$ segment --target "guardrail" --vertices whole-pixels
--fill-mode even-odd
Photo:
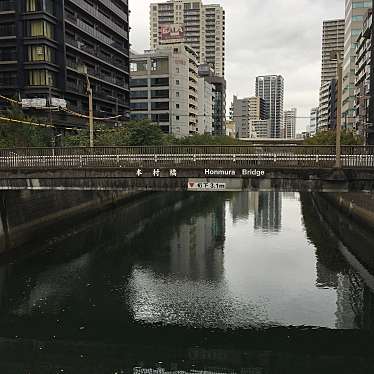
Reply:
[[[61,169],[76,168],[90,168],[153,167],[198,168],[246,168],[250,167],[265,168],[310,168],[314,169],[323,168],[333,168],[336,160],[335,146],[292,146],[272,145],[270,146],[160,146],[138,147],[105,147],[31,148],[0,149],[0,169],[28,168],[32,169],[55,168]],[[374,146],[342,146],[342,168],[359,168],[374,169]]]

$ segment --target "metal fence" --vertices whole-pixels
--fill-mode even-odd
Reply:
[[[231,168],[255,167],[272,168],[333,168],[336,161],[335,146],[286,146],[282,145],[260,146],[158,146],[136,147],[97,147],[45,148],[26,148],[0,149],[0,169],[21,168],[31,168],[35,169],[48,168],[57,168],[61,169],[74,168],[110,168],[133,167],[163,167],[196,168],[207,167],[222,168],[226,167]],[[347,168],[374,168],[374,146],[342,146],[342,167]]]

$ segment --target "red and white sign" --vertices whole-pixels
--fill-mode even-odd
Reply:
[[[222,191],[226,190],[226,183],[214,182],[199,182],[189,181],[188,184],[188,190],[193,191]]]
[[[185,34],[184,25],[182,24],[170,24],[166,25],[161,25],[160,28],[160,42],[165,44],[166,43],[170,43],[183,42],[185,39]]]

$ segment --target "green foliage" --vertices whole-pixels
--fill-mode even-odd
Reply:
[[[132,146],[138,146],[149,145],[147,146],[156,145],[164,145],[164,135],[160,128],[156,125],[151,124],[147,121],[141,121],[139,122],[131,122],[126,126],[127,132],[127,144],[125,145]]]
[[[147,120],[140,122],[131,122],[122,127],[111,129],[105,129],[105,127],[95,127],[95,135],[94,142],[95,146],[126,146],[161,145],[166,143],[170,139],[165,135],[164,135],[158,126],[150,124]],[[64,146],[89,146],[89,131],[81,131],[77,134],[68,135],[64,137]]]
[[[23,124],[7,122],[2,122],[0,125],[0,148],[27,147],[43,147],[50,146],[53,134],[53,130],[41,127],[32,126],[28,124]],[[5,117],[22,121],[33,121],[32,119],[25,116],[19,106],[13,106],[6,111]]]
[[[194,135],[189,137],[185,137],[181,139],[176,139],[174,143],[174,144],[183,145],[238,145],[243,144],[242,142],[236,139],[226,136],[213,136],[205,134],[206,135]]]
[[[304,145],[336,145],[336,131],[327,131],[325,132],[318,132],[316,135],[305,140]],[[364,144],[364,140],[350,131],[342,131],[341,142],[342,145],[360,145]]]

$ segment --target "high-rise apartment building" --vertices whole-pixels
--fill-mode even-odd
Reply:
[[[331,80],[326,82],[321,86],[319,100],[319,108],[318,131],[324,131],[333,130],[336,128],[337,110],[337,82],[335,78]]]
[[[129,31],[128,16],[129,12],[127,0],[67,0],[63,1],[51,0],[21,0],[17,1],[0,1],[0,92],[6,96],[21,98],[46,98],[53,97],[66,99],[70,110],[88,113],[88,102],[86,90],[86,78],[79,67],[85,66],[93,92],[95,115],[100,117],[117,114],[126,115],[129,110]],[[67,122],[72,125],[72,118],[68,116],[69,122],[62,115],[62,123]]]
[[[336,79],[337,73],[337,60],[332,58],[331,53],[334,52],[338,52],[342,62],[344,57],[344,43],[345,23],[345,19],[339,19],[335,20],[328,20],[323,22],[322,47],[322,57],[321,80],[321,85],[328,81]]]
[[[344,53],[343,76],[342,110],[342,121],[344,126],[349,129],[353,129],[355,122],[355,60],[357,44],[357,39],[361,32],[362,32],[364,19],[368,9],[372,7],[373,3],[372,1],[353,0],[345,0],[345,32]]]
[[[162,43],[161,36],[161,27],[165,25],[177,24],[184,25],[184,34],[185,42],[191,46],[198,54],[200,64],[207,63],[213,67],[216,75],[223,77],[225,70],[225,11],[220,5],[214,4],[203,4],[201,0],[170,0],[162,3],[152,3],[150,6],[150,43],[151,49],[155,49]]]
[[[310,112],[310,119],[309,132],[311,136],[313,136],[318,132],[319,124],[319,109],[317,106],[316,108],[312,108]]]
[[[371,83],[372,65],[372,48],[373,34],[372,9],[369,9],[365,18],[362,31],[357,39],[356,58],[356,69],[355,74],[356,78],[355,83],[355,109],[356,119],[355,126],[359,134],[368,139],[368,134],[372,127],[369,117],[369,110],[372,93]]]
[[[197,133],[205,133],[204,129],[199,129],[198,117],[199,109],[198,65],[197,54],[187,45],[180,43],[161,47],[153,51],[147,51],[143,54],[131,54],[131,78],[130,82],[131,96],[131,119],[136,120],[148,119],[152,122],[158,124],[165,133],[169,133],[178,137],[182,137]],[[204,101],[204,90],[200,95]],[[212,107],[210,107],[210,119],[212,115]],[[204,123],[204,115],[200,123]],[[212,99],[209,104],[212,105]]]
[[[283,124],[284,91],[284,78],[280,75],[267,75],[265,76],[260,76],[256,78],[256,96],[261,98],[265,101],[266,109],[271,125],[271,138],[281,138],[281,131]]]
[[[264,120],[267,118],[267,114],[264,100],[259,97],[254,97],[239,99],[234,95],[232,106],[232,118],[235,123],[237,135],[241,138],[250,138],[257,137],[254,126],[252,124],[252,120]]]
[[[283,137],[286,139],[295,139],[296,137],[296,128],[297,114],[297,110],[296,108],[292,108],[291,110],[284,111],[284,132]]]
[[[326,130],[335,128],[336,118],[331,118],[332,114],[336,117],[337,113],[336,109],[337,99],[334,92],[333,96],[331,91],[336,89],[338,61],[335,54],[338,53],[340,61],[342,62],[344,58],[344,43],[345,23],[345,19],[338,19],[334,20],[328,20],[323,22],[322,47],[321,88],[320,86],[319,109],[319,124],[318,129],[313,122],[313,128],[310,133],[314,136],[317,130]],[[329,101],[332,98],[334,102]]]

